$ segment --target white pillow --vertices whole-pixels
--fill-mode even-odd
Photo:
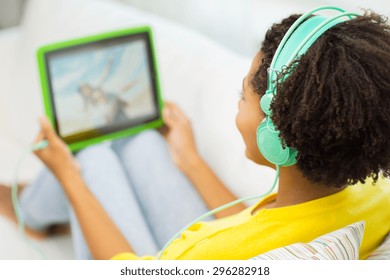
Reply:
[[[282,247],[254,257],[253,260],[359,260],[359,251],[364,232],[365,222],[361,221],[322,236],[308,243],[296,243],[288,246]]]
[[[390,233],[389,233],[382,244],[366,259],[368,260],[390,260]]]

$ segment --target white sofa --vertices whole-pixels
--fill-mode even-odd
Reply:
[[[33,140],[38,130],[37,118],[43,111],[35,53],[39,46],[49,43],[111,30],[146,24],[151,25],[154,31],[158,63],[164,98],[178,103],[191,119],[199,151],[222,179],[238,197],[257,194],[266,190],[272,183],[274,171],[268,168],[256,166],[244,157],[244,143],[235,126],[235,118],[238,96],[242,80],[250,65],[250,59],[236,54],[212,41],[208,38],[172,22],[113,1],[83,0],[31,0],[28,4],[20,27],[10,29],[0,32],[0,152],[0,182],[12,182],[16,162],[21,153]],[[28,259],[36,257],[35,253],[24,245],[13,226],[0,217],[0,259],[15,258]],[[39,243],[50,258],[73,258],[69,237]],[[23,165],[20,175],[21,181],[29,181],[36,175],[41,165],[32,155]],[[61,243],[66,244],[66,249],[62,250]]]

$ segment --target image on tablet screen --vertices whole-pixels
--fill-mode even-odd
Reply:
[[[74,49],[52,54],[48,61],[49,65],[54,104],[56,111],[58,130],[59,134],[63,137],[80,134],[89,131],[109,128],[113,130],[146,120],[156,115],[156,109],[149,67],[146,43],[141,40],[130,42],[123,42],[90,48]]]

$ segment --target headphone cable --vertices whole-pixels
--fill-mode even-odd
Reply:
[[[157,258],[159,261],[166,250],[168,246],[186,230],[193,225],[207,217],[240,203],[251,200],[263,198],[271,193],[275,189],[279,176],[280,170],[280,166],[276,164],[276,172],[274,180],[272,185],[270,189],[266,192],[264,194],[253,196],[242,198],[231,202],[216,208],[202,215],[184,227],[179,231],[167,242],[159,253]]]

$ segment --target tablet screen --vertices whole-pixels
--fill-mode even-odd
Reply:
[[[154,78],[155,72],[149,39],[147,33],[139,33],[96,41],[58,49],[45,53],[45,60],[49,94],[56,130],[66,143],[70,143],[111,133],[146,123],[159,118],[159,110],[156,83]]]

